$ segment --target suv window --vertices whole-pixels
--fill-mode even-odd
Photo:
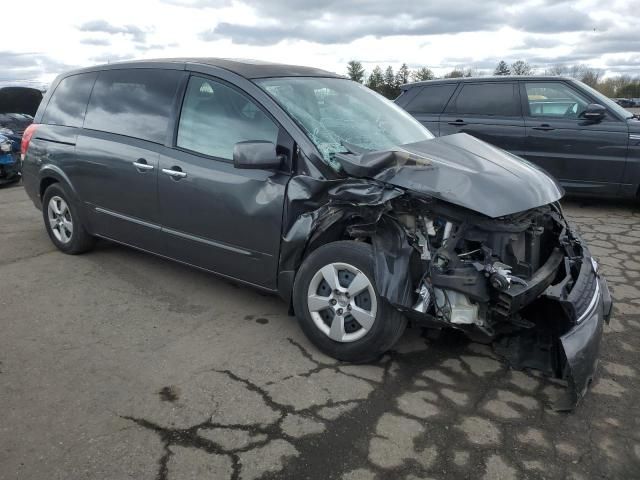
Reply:
[[[92,93],[86,115],[85,128],[92,129],[134,137],[158,143],[164,143],[175,94],[182,71],[155,69],[129,69],[127,70],[109,70],[100,72]]]
[[[88,100],[97,75],[95,72],[73,75],[62,79],[53,93],[47,105],[42,119],[42,123],[47,124],[68,126],[73,127],[82,127],[84,120]]]
[[[192,77],[189,82],[182,108],[178,129],[177,146],[189,150],[206,155],[229,160],[233,158],[234,145],[238,142],[252,140],[264,140],[277,144],[279,128],[259,107],[246,96],[228,86],[210,79]]]
[[[519,101],[516,96],[516,92],[515,83],[493,82],[489,83],[465,83],[454,101],[447,108],[447,112],[452,113],[480,115],[511,116],[516,116],[520,115]]]
[[[409,113],[424,113],[437,114],[441,113],[455,90],[457,84],[440,84],[436,85],[430,85],[422,87],[420,91],[409,103],[405,108]]]
[[[577,118],[585,109],[590,102],[567,85],[561,82],[527,82],[525,85],[530,115],[535,117],[537,116],[571,118]]]

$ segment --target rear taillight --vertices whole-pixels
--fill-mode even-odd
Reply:
[[[24,160],[27,151],[31,140],[39,124],[30,124],[24,131],[22,136],[21,145],[21,159]]]

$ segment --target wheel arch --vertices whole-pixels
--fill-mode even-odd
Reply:
[[[52,183],[61,183],[65,189],[74,197],[74,201],[78,199],[77,191],[73,186],[70,180],[63,170],[56,166],[48,164],[42,167],[39,173],[39,179],[40,177],[38,194],[41,202],[45,191]]]
[[[294,315],[293,296],[293,288],[299,268],[309,255],[320,247],[327,244],[342,240],[360,240],[366,243],[371,243],[371,239],[372,233],[356,235],[354,231],[350,230],[350,227],[360,224],[363,218],[358,215],[353,215],[345,218],[340,218],[323,226],[321,229],[317,229],[310,237],[301,252],[297,264],[293,270],[281,270],[278,275],[278,290],[280,297],[284,299],[288,305],[288,311],[290,315]]]
[[[47,188],[54,184],[60,184],[64,190],[70,197],[68,200],[74,203],[77,208],[77,212],[84,224],[89,225],[87,216],[80,197],[69,178],[62,169],[54,165],[46,165],[39,171],[38,198],[42,208],[44,194]]]

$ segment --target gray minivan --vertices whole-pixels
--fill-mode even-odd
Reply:
[[[555,177],[570,193],[601,196],[639,197],[640,191],[640,120],[615,102],[583,83],[571,78],[543,76],[498,76],[427,81],[404,85],[396,103],[410,113],[438,137],[462,132],[467,133],[533,162]]]
[[[75,254],[90,250],[97,236],[194,266],[283,297],[311,341],[325,353],[341,360],[360,362],[374,360],[396,343],[409,320],[430,328],[452,328],[493,346],[517,368],[532,367],[568,381],[574,403],[585,391],[594,374],[603,327],[612,309],[607,283],[585,244],[566,222],[559,201],[563,190],[544,172],[510,154],[464,133],[437,138],[402,109],[360,84],[319,69],[250,61],[187,58],[105,65],[66,73],[55,80],[23,138],[24,188],[41,212],[50,239],[63,253]]]

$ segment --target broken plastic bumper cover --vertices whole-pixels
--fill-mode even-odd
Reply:
[[[595,280],[596,289],[585,311],[581,313],[576,326],[560,337],[567,363],[569,388],[569,401],[567,409],[576,404],[585,394],[595,375],[598,359],[604,323],[608,323],[612,307],[611,296],[605,278],[593,273],[590,275],[596,275]]]

